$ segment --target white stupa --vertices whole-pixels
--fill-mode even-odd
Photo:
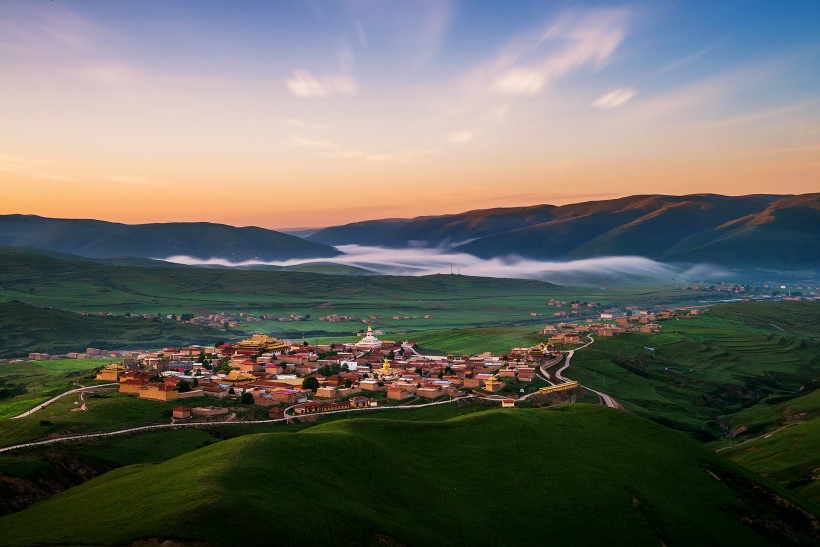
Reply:
[[[368,325],[367,333],[362,339],[355,344],[356,348],[361,349],[367,350],[380,348],[382,346],[382,342],[372,334],[372,327]]]

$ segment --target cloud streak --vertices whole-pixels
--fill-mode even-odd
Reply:
[[[288,88],[293,95],[302,98],[324,98],[339,95],[354,95],[358,93],[358,86],[354,78],[346,74],[331,74],[318,77],[314,76],[311,72],[305,69],[299,69],[294,71],[291,77],[286,82]]]
[[[468,79],[477,85],[491,89],[495,94],[509,96],[531,96],[539,93],[554,82],[568,76],[586,66],[600,68],[606,64],[626,36],[630,12],[622,9],[584,11],[568,11],[559,16],[543,32],[519,38],[505,48],[495,59],[472,72]]]
[[[636,256],[605,257],[568,261],[542,261],[513,256],[500,258],[484,259],[464,253],[450,252],[439,249],[419,248],[393,249],[352,245],[338,247],[346,254],[332,258],[299,259],[267,262],[254,260],[236,263],[220,258],[204,260],[183,256],[171,256],[163,259],[170,262],[192,265],[244,266],[265,265],[285,267],[305,264],[330,262],[363,268],[382,274],[419,276],[455,272],[465,275],[487,277],[535,279],[563,285],[610,285],[650,281],[666,281],[687,276],[689,269],[662,263]],[[696,271],[701,276],[720,273],[713,268],[700,265]]]
[[[593,107],[601,109],[611,109],[616,108],[630,101],[637,93],[635,89],[629,88],[620,88],[605,94],[592,103]]]

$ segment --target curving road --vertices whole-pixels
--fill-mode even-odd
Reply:
[[[105,387],[115,386],[119,383],[109,383],[107,384],[102,384],[94,386],[83,387],[67,391],[56,396],[44,402],[21,414],[8,419],[17,419],[29,416],[39,410],[47,406],[61,398],[68,395]]]
[[[570,351],[566,355],[566,360],[564,365],[554,373],[556,378],[565,382],[570,380],[562,375],[563,371],[564,371],[571,366],[571,361],[575,351],[585,348],[594,343],[594,339],[591,335],[587,337],[591,340],[586,344]],[[590,388],[586,386],[581,385],[581,387],[599,396],[604,405],[610,408],[622,409],[621,405],[613,398],[607,394]]]
[[[0,448],[0,453],[17,449],[71,441],[80,441],[88,439],[121,435],[143,431],[189,427],[204,427],[243,424],[268,424],[287,421],[292,419],[306,416],[335,414],[347,412],[373,411],[399,409],[414,409],[452,403],[459,400],[473,398],[473,394],[447,400],[409,406],[396,406],[368,407],[348,409],[296,416],[288,413],[294,406],[289,407],[285,409],[285,418],[262,420],[244,420],[225,422],[204,422],[159,424],[134,427],[120,430],[52,438],[46,440],[34,441]]]

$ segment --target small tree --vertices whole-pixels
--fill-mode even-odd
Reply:
[[[236,392],[233,386],[231,386],[228,391],[229,394],[231,395],[235,395],[236,393]]]
[[[254,398],[252,394],[243,390],[243,392],[241,395],[240,399],[240,403],[245,404],[249,404],[249,405],[254,403]]]
[[[177,385],[179,393],[191,392],[192,388],[191,383],[184,379],[183,379],[179,381]]]
[[[302,386],[303,389],[309,389],[314,391],[320,387],[319,382],[317,378],[310,376],[312,377],[307,377],[303,379]]]
[[[349,378],[348,377],[345,381],[345,388],[349,388],[352,387],[352,380]]]

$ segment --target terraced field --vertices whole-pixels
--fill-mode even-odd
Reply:
[[[659,422],[687,432],[704,441],[725,438],[730,428],[741,437],[759,434],[764,424],[740,424],[732,417],[738,412],[758,404],[798,395],[802,386],[820,375],[820,347],[815,339],[799,335],[792,335],[756,321],[742,322],[730,305],[716,307],[709,316],[664,322],[661,334],[633,334],[609,338],[599,338],[596,343],[576,355],[569,376],[580,380],[587,385],[610,393],[631,410]],[[813,321],[820,310],[820,304],[799,310],[801,321]],[[793,312],[794,303],[783,302],[783,308]],[[755,307],[746,307],[746,314],[754,318]],[[769,312],[768,305],[763,305],[763,312]]]

